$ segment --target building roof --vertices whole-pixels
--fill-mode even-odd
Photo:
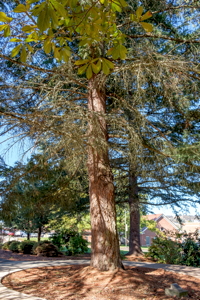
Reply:
[[[182,231],[186,231],[187,233],[191,232],[195,232],[197,229],[200,230],[200,222],[191,222],[183,224],[182,229],[181,227]]]
[[[153,214],[144,216],[147,220],[152,220],[157,221],[161,216],[165,216],[162,214]]]
[[[163,214],[153,214],[144,216],[147,220],[152,220],[156,222],[158,222],[160,218],[163,218],[169,222],[167,223],[169,223],[176,229],[178,229],[178,227]],[[141,232],[143,233],[149,228],[147,227],[143,228],[142,228]]]

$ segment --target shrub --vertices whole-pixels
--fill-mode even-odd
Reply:
[[[55,245],[60,249],[62,249],[62,247],[66,247],[66,254],[68,255],[72,255],[84,253],[88,251],[88,247],[87,246],[88,242],[84,239],[82,237],[79,233],[73,230],[59,230],[61,231],[57,231],[50,239],[54,245]]]
[[[42,241],[36,244],[38,245],[35,245],[34,250],[34,254],[38,255],[39,256],[55,257],[59,255],[60,253],[57,247],[58,246],[56,246],[49,241]]]
[[[153,241],[151,246],[149,247],[147,255],[154,259],[160,263],[174,264],[178,264],[180,259],[180,253],[182,249],[181,246],[181,244],[175,241],[168,239],[165,237],[157,236]]]
[[[51,242],[55,245],[60,249],[62,246],[66,246],[70,239],[78,234],[76,231],[67,229],[68,230],[62,230],[64,229],[60,230],[54,233],[55,234],[51,237],[50,238]]]
[[[79,254],[87,252],[88,248],[87,244],[89,243],[84,239],[83,239],[81,235],[77,234],[76,236],[70,238],[70,239],[66,246],[68,255],[72,255]]]
[[[200,267],[200,251],[199,236],[197,231],[194,233],[167,233],[154,239],[152,244],[149,248],[147,255],[155,259],[159,262],[163,263],[176,264],[185,265],[189,266]]]
[[[33,248],[36,243],[35,241],[33,241],[25,240],[21,242],[19,246],[19,252],[22,252],[24,254],[33,254]]]
[[[9,245],[9,249],[10,251],[18,253],[19,251],[19,245],[22,244],[18,241],[14,241]]]
[[[62,248],[63,247],[61,246],[66,244],[65,237],[65,233],[61,232],[55,232],[57,233],[53,234],[54,235],[50,237],[49,240],[60,249]]]
[[[2,247],[3,250],[9,250],[9,245],[14,241],[7,241],[9,242],[5,242]]]
[[[48,240],[42,240],[44,241],[36,242],[35,243],[33,247],[33,252],[35,255],[35,251],[36,247],[41,245],[45,243],[50,243],[50,241]]]
[[[193,239],[189,238],[182,244],[182,257],[181,264],[189,266],[200,267],[200,245],[196,243]]]

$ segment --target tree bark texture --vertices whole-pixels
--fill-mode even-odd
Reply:
[[[38,242],[40,242],[41,238],[42,231],[42,227],[40,226],[38,229]]]
[[[129,246],[129,250],[128,255],[134,255],[138,256],[139,255],[143,255],[141,247],[140,236],[140,207],[139,202],[138,187],[137,178],[134,173],[130,166],[129,177],[129,199],[130,219],[130,227]]]
[[[88,106],[90,122],[89,123],[89,135],[88,158],[89,189],[90,201],[91,228],[92,234],[92,243],[91,247],[92,249],[91,266],[103,271],[113,270],[123,267],[120,256],[118,235],[116,225],[116,213],[114,197],[114,191],[113,176],[110,168],[107,142],[108,138],[107,133],[107,127],[105,118],[106,108],[106,97],[104,89],[98,85],[97,77],[93,77],[89,83]]]

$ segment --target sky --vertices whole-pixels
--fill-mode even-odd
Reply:
[[[31,144],[28,140],[28,139],[22,142],[21,143],[17,142],[13,145],[13,140],[11,139],[9,139],[9,135],[5,135],[7,136],[0,136],[0,155],[4,160],[7,165],[13,166],[16,161],[26,162],[27,160],[30,156],[33,151],[33,149],[29,150],[28,153],[25,154],[26,151],[31,148]]]
[[[29,151],[26,155],[24,155],[24,151],[30,148],[31,146],[30,142],[28,140],[24,142],[24,144],[17,143],[12,147],[10,149],[10,146],[13,142],[10,140],[5,141],[7,142],[2,142],[10,136],[6,136],[6,138],[0,137],[0,155],[4,160],[7,165],[13,166],[16,161],[20,161],[26,163],[28,159],[33,151],[33,149]],[[159,214],[161,213],[167,216],[168,215],[174,215],[174,213],[170,206],[158,206],[151,208],[150,206],[150,208],[154,214]],[[185,207],[186,211],[183,212],[179,211],[179,215],[196,215],[198,211],[200,213],[200,205],[198,205],[196,213],[195,208],[189,207],[186,203]]]

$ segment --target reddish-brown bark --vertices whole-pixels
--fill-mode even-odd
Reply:
[[[130,187],[129,194],[129,199],[130,219],[130,225],[129,246],[129,251],[127,255],[132,255],[136,256],[139,255],[143,255],[141,247],[140,238],[140,211],[139,202],[138,189],[137,178],[132,170],[130,170],[129,175],[129,189]]]
[[[110,168],[107,144],[107,127],[105,118],[106,108],[106,97],[105,92],[99,84],[96,77],[93,77],[89,83],[88,108],[90,113],[89,131],[88,162],[89,185],[90,205],[91,222],[92,242],[91,248],[92,248],[91,266],[103,271],[112,270],[122,267],[119,249],[119,244],[116,226],[116,214],[114,196],[113,176]]]

